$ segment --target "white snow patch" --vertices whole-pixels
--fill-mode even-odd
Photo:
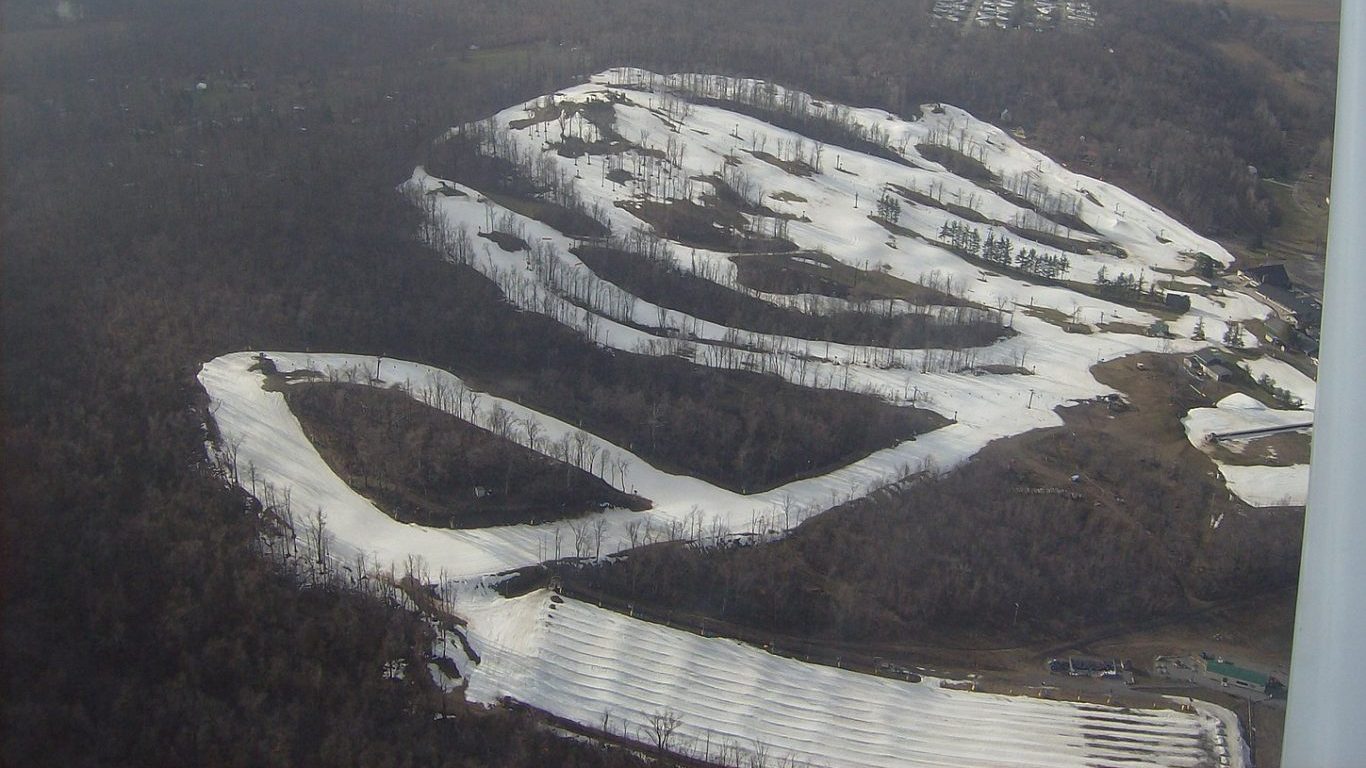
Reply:
[[[1192,409],[1183,420],[1188,441],[1202,450],[1208,448],[1210,435],[1249,430],[1287,427],[1312,423],[1314,415],[1312,410],[1279,410],[1270,408],[1245,394],[1235,393],[1219,401],[1214,408]],[[1281,467],[1255,465],[1245,466],[1224,463],[1215,458],[1216,463],[1231,492],[1250,505],[1260,507],[1305,505],[1307,499],[1309,466],[1304,464]]]

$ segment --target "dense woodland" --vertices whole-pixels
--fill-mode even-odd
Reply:
[[[1325,141],[1331,110],[1324,85],[1293,92],[1219,54],[1214,42],[1247,39],[1274,65],[1303,70],[1312,84],[1328,83],[1331,61],[1264,22],[1218,6],[1125,0],[1099,4],[1107,21],[1087,35],[944,34],[927,26],[924,3],[863,0],[849,3],[607,2],[371,0],[95,0],[70,6],[15,0],[4,5],[2,175],[3,471],[3,763],[14,765],[618,765],[629,759],[532,730],[521,715],[464,713],[436,722],[422,686],[383,679],[385,663],[413,654],[422,626],[403,609],[328,586],[308,587],[257,554],[258,518],[203,460],[205,405],[193,377],[200,363],[226,351],[257,348],[325,348],[401,356],[451,368],[512,393],[554,392],[562,416],[597,419],[592,403],[644,392],[625,428],[648,433],[651,409],[701,424],[717,403],[682,360],[656,369],[591,349],[549,323],[509,311],[483,279],[441,262],[414,243],[417,215],[393,191],[440,131],[617,63],[776,77],[832,98],[904,109],[924,100],[946,100],[991,117],[1005,107],[1039,145],[1080,168],[1126,184],[1205,230],[1252,238],[1274,217],[1245,170],[1293,172]],[[741,387],[792,412],[790,398]],[[782,411],[761,416],[794,431]],[[908,616],[953,618],[941,607]]]
[[[792,537],[752,546],[704,549],[678,544],[648,545],[606,565],[561,568],[565,588],[619,604],[730,623],[752,631],[834,641],[867,641],[976,646],[1079,637],[1108,626],[1141,624],[1293,583],[1298,567],[1300,514],[1247,515],[1209,475],[1209,463],[1192,449],[1175,458],[1154,451],[1148,435],[1124,436],[1124,430],[1097,430],[1095,417],[1074,416],[1069,425],[994,445],[967,465],[944,476],[927,478],[894,492],[875,495],[803,523]],[[1070,483],[1070,472],[1086,479]]]
[[[616,490],[598,477],[568,461],[556,460],[515,442],[514,433],[543,451],[556,452],[546,441],[530,434],[504,410],[496,409],[491,430],[476,427],[452,415],[429,408],[403,392],[357,384],[315,383],[289,386],[286,398],[309,438],[338,475],[398,521],[438,527],[474,528],[574,518],[599,509],[599,505],[646,510],[649,501]],[[571,460],[575,442],[565,439],[562,450]]]

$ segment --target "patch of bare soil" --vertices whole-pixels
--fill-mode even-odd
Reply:
[[[1098,329],[1105,332],[1114,333],[1145,336],[1149,335],[1148,329],[1133,323],[1119,322],[1103,322],[1097,325]]]
[[[1091,334],[1095,331],[1089,324],[1073,321],[1071,317],[1059,310],[1047,307],[1030,307],[1022,310],[1025,315],[1043,320],[1072,334]]]
[[[1275,466],[1282,467],[1309,463],[1310,458],[1311,436],[1306,432],[1289,432],[1266,436],[1244,441],[1224,441],[1212,447],[1209,451],[1210,455],[1225,464],[1248,466]]]
[[[809,251],[791,254],[743,254],[730,257],[738,269],[738,281],[750,289],[779,294],[815,294],[856,301],[884,299],[901,299],[913,305],[982,307],[944,290],[949,286],[935,287],[902,279],[876,269],[860,269],[846,264],[825,253]]]
[[[796,250],[796,245],[787,239],[761,236],[751,232],[748,220],[738,212],[715,204],[702,205],[690,200],[674,200],[663,202],[652,200],[617,201],[616,205],[652,226],[659,235],[682,245],[736,253],[757,253],[788,252]]]

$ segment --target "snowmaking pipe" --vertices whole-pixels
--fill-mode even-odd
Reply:
[[[1366,358],[1359,353],[1366,334],[1366,313],[1359,303],[1366,297],[1366,0],[1343,0],[1341,7],[1336,123],[1315,431],[1312,445],[1310,483],[1303,543],[1282,763],[1285,768],[1349,768],[1366,765],[1366,724],[1359,671],[1366,651],[1366,439]]]

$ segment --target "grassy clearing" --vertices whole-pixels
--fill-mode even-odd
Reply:
[[[860,269],[843,263],[828,254],[817,252],[802,252],[795,254],[747,254],[730,257],[739,270],[739,282],[751,289],[788,295],[809,293],[856,301],[887,299],[901,299],[913,305],[960,306],[983,307],[936,288],[908,281],[878,270]]]
[[[1097,253],[1105,253],[1123,258],[1127,256],[1120,247],[1112,243],[1101,241],[1080,240],[1062,235],[1007,223],[1000,223],[1000,226],[1021,237],[1029,239],[1044,246],[1056,249],[1080,254]]]
[[[714,198],[701,205],[691,200],[674,200],[663,202],[652,200],[617,201],[616,205],[652,226],[660,236],[686,246],[736,253],[759,253],[788,252],[796,250],[796,245],[785,239],[759,236],[750,232],[748,220],[733,208],[715,203]]]
[[[571,237],[603,237],[609,233],[607,227],[587,213],[536,197],[496,193],[484,193],[486,197],[501,206],[522,215],[539,221]]]
[[[954,174],[980,184],[999,184],[999,178],[980,161],[954,149],[942,145],[922,143],[916,145],[915,149],[922,157],[941,165]]]
[[[1094,333],[1093,327],[1085,323],[1074,322],[1070,316],[1057,309],[1046,307],[1029,307],[1022,310],[1024,314],[1042,320],[1062,329],[1067,332],[1077,334],[1090,334]]]
[[[1245,441],[1225,441],[1211,447],[1207,453],[1222,463],[1241,466],[1273,466],[1280,467],[1310,463],[1311,434],[1307,432],[1293,432],[1276,434]]]
[[[890,188],[906,201],[946,211],[966,220],[990,226],[999,226],[1021,237],[1027,238],[1047,247],[1079,253],[1103,252],[1122,256],[1122,250],[1110,243],[1076,239],[989,218],[974,208],[957,203],[937,199],[931,195],[891,183]],[[1041,216],[1066,229],[1087,232],[1093,231],[1076,217],[1068,217],[1073,221],[1063,224],[1056,215],[1039,213],[1031,203],[997,185],[990,188],[1002,196],[1022,206],[1036,211]]]
[[[761,151],[750,151],[754,157],[781,169],[792,175],[804,178],[812,176],[816,173],[816,169],[807,163],[799,161],[784,160],[767,152]]]
[[[998,183],[992,183],[987,186],[998,195],[1004,199],[1023,208],[1033,211],[1042,217],[1066,229],[1074,230],[1094,235],[1099,234],[1088,224],[1075,214],[1059,211],[1046,210],[1040,207],[1033,201],[1024,196],[1020,195]]]
[[[938,200],[930,195],[895,184],[890,184],[890,188],[906,201],[946,211],[966,220],[989,225],[997,223],[973,208],[956,203]]]
[[[718,210],[719,214],[727,219],[735,219],[741,214],[754,216],[792,220],[809,221],[809,219],[779,212],[772,209],[760,202],[752,202],[737,191],[719,175],[713,174],[705,176],[693,176],[694,180],[704,182],[712,187],[712,192],[700,195],[705,204]]]
[[[1074,214],[1041,208],[1033,201],[1006,188],[1000,178],[979,160],[949,147],[931,144],[917,144],[916,149],[924,157],[942,165],[950,171],[1018,206],[1034,213],[1064,230],[1095,234],[1095,230]],[[991,220],[969,207],[947,203],[894,185],[899,194],[913,201],[943,209],[975,222],[999,225],[1043,245],[1077,253],[1104,252],[1123,257],[1123,251],[1109,243],[1082,240],[1013,224]]]
[[[591,155],[619,154],[637,146],[616,131],[615,104],[628,102],[624,97],[593,99],[581,101],[546,101],[532,107],[527,117],[511,120],[508,127],[514,130],[523,130],[533,126],[560,120],[562,124],[578,116],[596,129],[598,135],[589,141],[578,135],[564,135],[556,146],[559,155],[569,158]]]
[[[1133,335],[1146,336],[1150,335],[1147,328],[1135,324],[1123,322],[1103,322],[1096,325],[1097,329],[1104,332]]]
[[[1214,293],[1217,289],[1213,286],[1207,283],[1187,283],[1176,280],[1165,280],[1158,282],[1159,287],[1164,290],[1201,295],[1209,295]]]
[[[851,125],[813,113],[795,113],[780,109],[763,107],[743,101],[705,97],[689,97],[696,104],[719,107],[762,120],[779,128],[793,131],[813,140],[822,142],[832,147],[839,147],[892,161],[910,167],[915,166],[899,153],[887,146],[862,135]]]

